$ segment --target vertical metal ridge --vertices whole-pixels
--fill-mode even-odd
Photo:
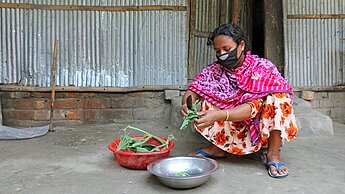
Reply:
[[[345,2],[340,0],[327,0],[323,1],[311,0],[284,0],[284,39],[285,49],[286,75],[293,86],[303,87],[324,86],[331,86],[339,84],[344,84],[344,73],[343,75],[344,67],[343,54],[344,42],[340,40],[344,35],[343,24],[345,19],[287,19],[287,15],[320,14],[344,14],[344,10]]]
[[[187,46],[188,42],[187,11],[140,11],[118,12],[90,11],[36,10],[12,9],[0,9],[0,31],[4,36],[0,36],[0,83],[16,83],[20,82],[24,85],[35,86],[49,86],[51,70],[53,44],[56,37],[59,41],[57,71],[57,85],[64,86],[72,86],[97,87],[101,86],[124,87],[143,85],[181,85],[187,83]],[[107,0],[79,0],[75,1],[31,0],[26,1],[20,0],[2,0],[3,3],[21,3],[55,5],[107,6],[141,6],[154,5],[187,6],[187,0],[172,1],[168,0],[121,0],[117,1]]]

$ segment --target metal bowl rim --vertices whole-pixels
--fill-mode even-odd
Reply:
[[[158,177],[170,179],[177,179],[181,180],[186,179],[195,179],[205,177],[210,175],[214,172],[219,169],[220,166],[218,162],[210,158],[205,158],[193,156],[180,156],[176,157],[173,157],[163,158],[155,161],[151,163],[147,166],[147,170],[152,174],[156,175]],[[216,166],[213,169],[206,173],[200,175],[190,176],[169,176],[160,174],[153,171],[152,167],[157,163],[163,160],[173,159],[176,158],[192,158],[208,160],[210,162]]]

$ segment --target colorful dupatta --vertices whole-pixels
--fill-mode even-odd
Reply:
[[[204,99],[216,106],[222,109],[227,109],[232,108],[240,104],[256,99],[264,97],[272,93],[279,93],[277,92],[288,93],[292,97],[293,93],[291,87],[288,83],[287,79],[283,78],[277,69],[276,66],[266,59],[260,58],[248,51],[245,59],[242,65],[234,71],[226,69],[215,62],[207,66],[197,75],[192,83],[188,85],[188,89],[196,93]],[[245,121],[250,127],[250,132],[253,144],[257,144],[258,138],[260,113],[258,116],[250,121]]]

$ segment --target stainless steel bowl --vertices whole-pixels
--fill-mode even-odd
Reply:
[[[196,187],[201,185],[207,181],[210,177],[212,173],[219,169],[219,164],[215,160],[207,158],[196,157],[190,156],[184,157],[172,157],[161,159],[151,163],[147,167],[148,171],[153,174],[157,176],[160,181],[167,186],[173,188],[184,189]]]

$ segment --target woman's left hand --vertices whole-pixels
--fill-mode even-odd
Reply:
[[[201,128],[205,128],[211,125],[217,120],[217,116],[218,112],[217,110],[205,110],[207,111],[202,111],[197,113],[199,118],[200,119],[195,119],[194,122],[196,126],[196,127]]]

